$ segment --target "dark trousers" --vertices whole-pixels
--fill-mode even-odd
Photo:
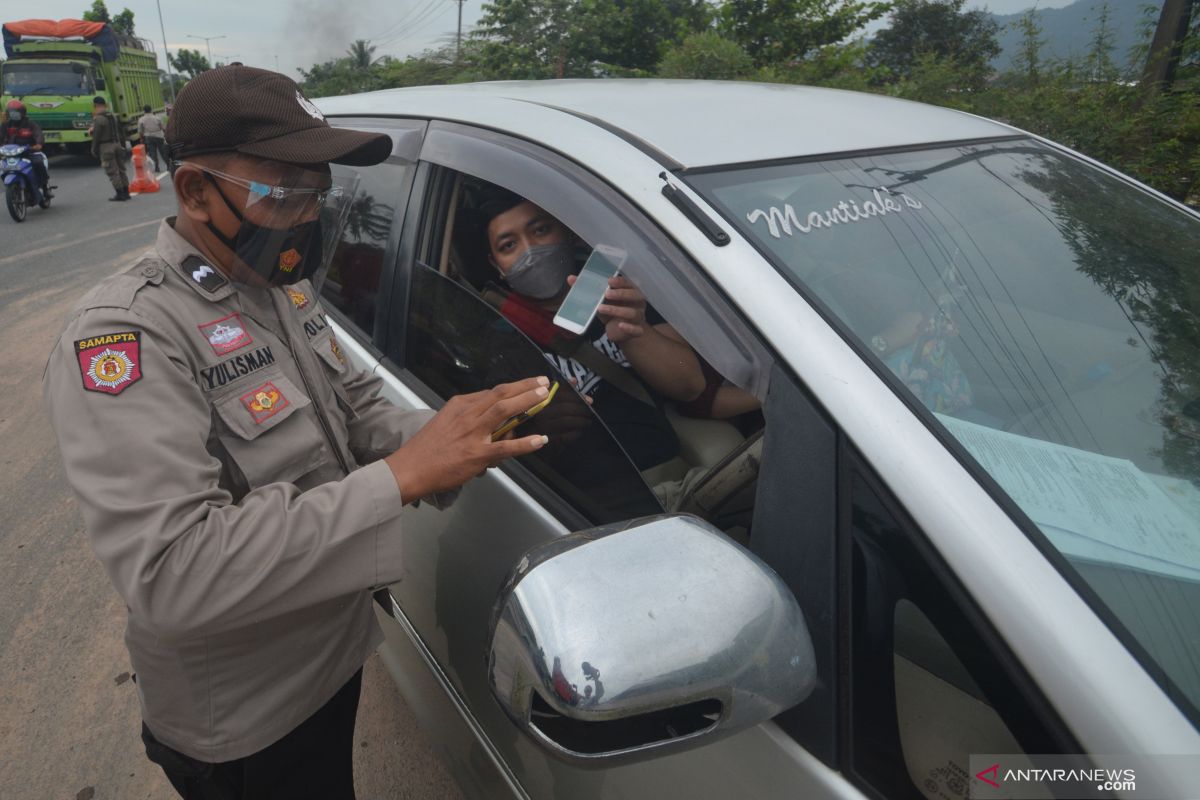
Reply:
[[[155,171],[166,168],[169,164],[165,139],[160,137],[146,136],[144,139],[147,157],[153,161]]]
[[[160,766],[175,789],[186,800],[354,800],[352,760],[354,728],[363,673],[360,669],[324,706],[279,741],[252,755],[232,761],[213,764],[195,760],[159,743],[143,723],[142,735],[148,758]]]

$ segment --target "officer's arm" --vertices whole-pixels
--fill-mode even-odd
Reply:
[[[359,469],[345,479],[302,492],[289,482],[256,488],[237,503],[219,486],[220,464],[206,449],[213,417],[184,356],[164,333],[166,326],[122,309],[92,309],[70,324],[53,351],[43,381],[44,401],[59,442],[68,481],[74,489],[92,546],[132,613],[164,638],[182,638],[236,627],[400,578],[399,533],[402,500],[394,477],[384,461]],[[117,360],[106,369],[92,364],[108,348]],[[265,431],[254,444],[270,449],[272,437],[285,431]],[[104,335],[136,333],[106,347]]]

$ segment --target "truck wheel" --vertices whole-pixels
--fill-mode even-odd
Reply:
[[[27,207],[24,186],[17,182],[6,185],[6,201],[8,210],[15,222],[21,222],[25,219]]]

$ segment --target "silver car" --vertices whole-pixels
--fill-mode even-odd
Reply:
[[[472,480],[446,512],[424,505],[405,513],[405,578],[377,594],[388,668],[469,797],[613,798],[1082,796],[1194,796],[1200,733],[1200,219],[1194,211],[1070,150],[994,121],[897,99],[809,88],[735,83],[596,80],[425,87],[319,100],[332,124],[390,133],[396,145],[387,163],[358,170],[357,194],[322,297],[349,357],[383,376],[390,399],[401,406],[438,408],[449,396],[540,373],[564,384],[554,402],[520,430],[551,432],[551,446]],[[709,396],[726,391],[745,401],[738,415],[650,398],[676,443],[662,464],[636,456],[645,441],[589,406],[548,348],[504,311],[504,287],[490,259],[482,197],[501,188],[528,200],[567,228],[583,251],[603,245],[628,255],[622,272],[704,363]],[[1112,766],[1111,779],[1080,789],[1036,767],[1065,760],[1083,769]],[[1177,755],[1170,768],[1138,758]]]

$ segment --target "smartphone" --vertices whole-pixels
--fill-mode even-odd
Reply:
[[[607,245],[599,244],[593,250],[562,303],[553,320],[555,325],[572,333],[581,334],[589,327],[609,287],[609,280],[618,274],[625,262],[627,254],[624,250]]]
[[[550,388],[546,397],[536,405],[527,410],[509,418],[491,434],[491,441],[495,442],[519,425],[531,418],[548,406],[553,399],[560,385],[556,380]]]

